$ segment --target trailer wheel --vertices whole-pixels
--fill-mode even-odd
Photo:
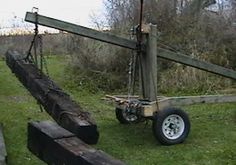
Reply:
[[[154,135],[159,142],[164,145],[172,145],[182,143],[187,137],[189,133],[190,129],[190,123],[188,115],[183,110],[175,108],[167,108],[157,113],[153,121],[153,125],[152,127]]]
[[[140,121],[140,116],[139,118],[136,114],[130,113],[126,108],[125,110],[118,108],[116,108],[115,111],[117,120],[122,124],[127,124],[136,123]]]

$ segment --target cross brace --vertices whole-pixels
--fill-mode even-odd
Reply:
[[[173,61],[189,66],[196,68],[219,75],[236,80],[236,71],[217,65],[207,62],[191,57],[180,53],[176,53],[162,48],[157,48],[158,56],[159,57],[169,60]]]
[[[101,41],[112,44],[131,49],[135,50],[136,48],[136,42],[128,39],[123,38],[110,34],[91,29],[85,27],[70,23],[62,21],[48,17],[40,15],[38,15],[38,24],[49,27],[54,28],[75,34],[86,37]],[[168,60],[173,61],[192,67],[219,75],[236,80],[236,71],[229,69],[210,63],[179,53],[172,52],[172,51],[161,48],[157,48],[157,56]],[[25,21],[33,23],[36,23],[36,18],[34,13],[28,12],[26,14]]]

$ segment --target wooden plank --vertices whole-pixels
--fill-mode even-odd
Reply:
[[[52,117],[58,124],[67,129],[75,134],[85,142],[89,144],[96,144],[99,138],[99,134],[97,130],[97,126],[95,122],[89,113],[83,110],[81,106],[70,98],[70,96],[63,92],[63,90],[50,79],[50,78],[43,74],[41,76],[41,71],[35,67],[32,63],[28,63],[23,60],[23,55],[22,55],[15,51],[8,51],[6,55],[6,62],[12,71],[17,76],[20,81],[28,90],[31,94],[44,108]]]
[[[3,133],[3,128],[1,122],[0,125],[0,165],[6,165],[7,157],[7,155],[5,143]]]
[[[110,156],[102,151],[97,150],[86,144],[79,139],[74,135],[57,125],[57,124],[50,121],[44,121],[42,122],[34,122],[28,123],[28,149],[39,158],[48,164],[65,165],[63,164],[70,165],[76,165],[80,164],[87,165],[124,165],[124,163]]]
[[[150,24],[149,27],[149,34],[147,34],[147,42],[146,53],[142,53],[141,59],[142,63],[142,72],[143,72],[140,76],[140,77],[143,76],[141,81],[139,82],[144,83],[144,84],[139,87],[144,88],[142,93],[145,95],[142,97],[151,101],[155,101],[156,100],[157,92],[157,51],[157,41],[155,36],[157,32],[157,26],[155,25]]]
[[[157,48],[157,56],[165,59],[173,61],[189,66],[203,70],[209,72],[225,77],[230,78],[236,80],[236,71],[210,63],[203,61],[200,60],[183,54],[179,53],[172,52],[172,51],[161,48]]]
[[[167,107],[192,105],[197,104],[204,104],[204,103],[208,104],[213,103],[235,103],[236,101],[236,95],[205,95],[201,96],[190,96],[174,97],[170,97],[163,99],[162,99],[158,101],[158,105],[160,109],[163,109]],[[153,103],[154,105],[156,104],[154,103]]]
[[[141,115],[145,117],[152,117],[154,113],[160,110],[162,110],[169,107],[177,107],[191,105],[198,104],[202,104],[221,103],[235,103],[236,101],[236,95],[205,95],[201,96],[191,96],[173,97],[159,97],[158,99],[158,103],[157,105],[156,101],[150,102],[147,104],[145,103],[142,107],[141,111]],[[116,107],[121,107],[119,108],[123,109],[122,105],[117,104],[119,105]]]
[[[38,24],[41,25],[49,27],[54,28],[65,31],[71,33],[76,34],[81,36],[90,38],[104,42],[109,43],[126,48],[132,49],[136,49],[136,42],[131,40],[119,37],[111,34],[98,31],[88,28],[74,24],[67,22],[66,22],[52,18],[40,15],[38,15]],[[36,23],[36,20],[35,13],[27,12],[25,17],[25,21],[33,23]]]

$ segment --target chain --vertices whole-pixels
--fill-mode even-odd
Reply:
[[[33,52],[34,50],[34,62],[36,67],[39,68],[38,61],[37,50],[39,42],[39,38],[38,33],[36,37],[35,38],[33,49],[34,47]]]
[[[48,92],[52,90],[60,93],[64,93],[62,91],[56,88],[52,80],[50,79],[49,72],[46,59],[45,58],[43,54],[43,39],[42,35],[39,35],[38,24],[38,8],[34,8],[32,9],[36,9],[35,16],[35,23],[34,36],[32,41],[31,42],[30,48],[29,48],[27,56],[23,59],[27,62],[34,63],[36,67],[40,70],[40,76],[42,79],[43,75],[43,71],[44,69],[46,73],[45,73],[47,77],[49,82],[48,83],[49,88],[50,88]],[[43,111],[43,109],[42,105],[38,102],[39,106],[41,111]],[[34,57],[31,52],[33,48],[34,53]],[[39,50],[39,58],[37,54]],[[37,63],[40,62],[39,64]],[[47,95],[46,93],[45,96]]]
[[[132,70],[133,60],[133,56],[132,54],[129,65],[128,78],[128,99],[130,99],[130,97],[132,94]]]
[[[40,61],[40,65],[41,77],[43,73],[43,59],[42,61],[43,55],[43,48],[42,35],[38,35],[39,43],[39,49]]]
[[[136,41],[137,39],[136,49],[137,53],[135,55],[132,51],[132,56],[131,56],[129,64],[128,77],[128,99],[130,99],[130,97],[133,93],[134,94],[135,79],[136,71],[136,62],[141,60],[140,57],[142,53],[142,26],[143,8],[143,0],[140,0],[140,12],[139,25],[135,27],[131,30],[132,33],[130,38],[130,40],[135,33],[136,35]],[[138,68],[142,71],[140,71],[141,75],[139,76],[141,76],[143,92],[143,96],[145,96],[144,92],[143,83],[143,78],[142,67],[141,63],[139,64],[140,68]]]
[[[39,33],[38,28],[38,14],[39,13],[35,12],[36,21],[35,25],[34,34],[33,41],[32,39],[30,47],[27,54],[27,55],[24,60],[28,62],[34,63],[37,67],[38,63],[37,65],[37,60],[36,53],[37,53],[36,50],[36,45],[38,37],[38,31]],[[34,51],[35,57],[33,57],[31,52],[34,47]]]
[[[43,70],[45,70],[45,73],[49,81],[49,87],[53,89],[54,89],[55,84],[54,86],[54,84],[50,78],[49,70],[48,67],[47,60],[46,60],[44,55],[43,54],[43,40],[42,35],[39,35],[39,44],[40,60],[40,67],[41,77],[43,74]]]

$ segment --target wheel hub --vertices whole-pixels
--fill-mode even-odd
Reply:
[[[173,123],[170,123],[169,128],[172,129],[176,129],[177,127],[177,125]]]
[[[183,134],[185,125],[183,120],[180,116],[176,114],[172,114],[172,115],[167,116],[165,120],[163,121],[162,128],[163,133],[168,139],[172,139],[173,140],[178,138]]]
[[[132,122],[138,119],[137,115],[133,113],[133,111],[131,109],[127,108],[123,111],[123,115],[126,120],[130,122]]]

